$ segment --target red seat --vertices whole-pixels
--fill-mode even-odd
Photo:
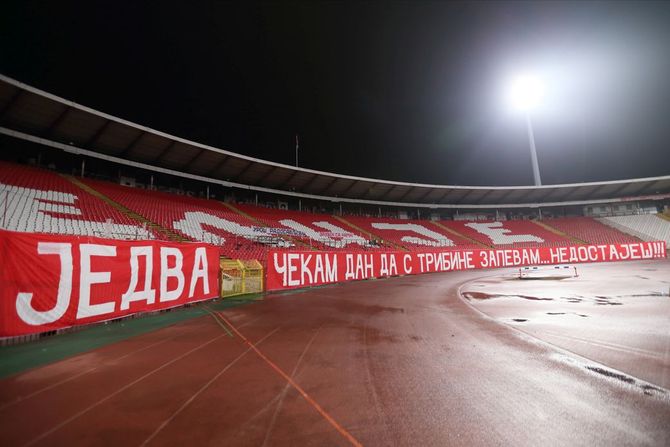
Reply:
[[[508,221],[441,221],[441,224],[483,244],[497,248],[548,246],[562,246],[574,244],[571,240],[550,231],[536,224],[532,221],[522,220],[510,220]]]
[[[51,171],[4,162],[0,162],[0,198],[4,203],[0,211],[3,215],[4,227],[9,230],[35,232],[86,235],[122,239],[143,239],[156,237],[151,231],[143,228],[141,224],[113,207],[104,201],[80,188],[67,179]]]
[[[639,242],[639,240],[632,236],[624,233],[606,225],[590,217],[568,217],[564,218],[550,219],[545,222],[555,228],[567,234],[590,244],[615,244],[635,242]]]
[[[462,238],[447,231],[430,221],[364,217],[353,217],[347,216],[346,220],[365,231],[377,236],[386,242],[401,246],[411,250],[423,250],[427,248],[454,249],[481,248],[469,240]],[[402,227],[391,228],[397,225]]]

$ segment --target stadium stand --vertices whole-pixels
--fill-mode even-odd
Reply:
[[[330,215],[314,213],[274,209],[245,204],[233,206],[266,227],[269,233],[285,234],[293,240],[299,241],[303,246],[318,249],[374,249],[378,248],[365,234],[349,226],[344,222]]]
[[[307,250],[334,250],[345,249],[364,250],[387,249],[418,250],[429,248],[452,249],[571,245],[577,243],[624,243],[645,240],[664,240],[670,244],[670,222],[654,215],[621,216],[599,219],[580,217],[549,219],[539,222],[526,220],[488,221],[438,221],[329,215],[269,208],[245,204],[232,204],[182,195],[130,187],[108,182],[64,176],[47,170],[0,162],[0,196],[3,228],[16,231],[73,234],[125,239],[163,239],[206,242],[219,246],[222,256],[238,259],[257,259],[264,263],[269,248],[294,247]]]
[[[162,226],[179,233],[186,239],[210,243],[219,246],[224,256],[242,259],[264,259],[267,245],[288,245],[283,239],[279,238],[263,240],[268,235],[255,229],[255,223],[228,209],[220,202],[155,191],[139,189],[93,180],[84,180],[87,185],[127,208]]]
[[[670,222],[664,218],[653,214],[646,214],[642,215],[618,216],[600,218],[599,220],[603,223],[621,232],[625,232],[646,241],[655,240],[661,240],[666,241],[666,247],[670,247]]]
[[[417,220],[362,217],[348,217],[344,218],[354,226],[380,239],[383,243],[387,243],[410,250],[426,249],[427,248],[454,249],[481,248],[471,241],[450,232],[428,221]]]
[[[587,217],[564,217],[566,218],[550,219],[544,220],[544,223],[549,225],[567,234],[590,244],[609,244],[639,242],[637,238],[617,230],[600,222],[593,218]]]
[[[2,227],[11,231],[66,234],[103,237],[117,239],[152,239],[157,237],[154,233],[101,200],[79,188],[63,176],[46,170],[18,165],[0,161],[0,213],[2,213]]]
[[[550,231],[528,220],[511,220],[502,222],[490,221],[439,221],[442,225],[483,244],[497,248],[513,246],[519,247],[542,246],[561,246],[574,244],[571,240]]]

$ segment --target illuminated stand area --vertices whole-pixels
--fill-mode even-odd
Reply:
[[[218,247],[221,255],[230,258],[266,261],[268,250],[275,248],[318,251],[381,251],[396,250],[419,251],[430,249],[442,251],[473,249],[570,246],[575,244],[632,243],[643,241],[668,240],[670,233],[670,221],[654,214],[611,218],[571,217],[542,220],[428,220],[381,217],[342,216],[268,208],[246,204],[236,204],[123,186],[89,179],[76,179],[40,169],[7,163],[0,163],[0,224],[5,230],[38,233],[102,237],[116,239],[141,240],[147,239],[204,242]]]

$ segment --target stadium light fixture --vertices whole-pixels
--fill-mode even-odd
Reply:
[[[513,78],[508,88],[508,99],[511,105],[515,110],[524,112],[526,120],[530,149],[533,172],[534,182],[535,186],[541,186],[541,181],[532,124],[530,116],[530,112],[535,109],[541,104],[544,94],[544,85],[541,79],[535,75],[525,74]]]
[[[510,102],[513,108],[528,113],[537,107],[542,101],[544,94],[544,85],[541,79],[535,75],[526,74],[515,77],[511,82],[508,93]]]

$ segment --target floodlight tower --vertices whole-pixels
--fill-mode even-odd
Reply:
[[[535,186],[541,186],[541,181],[531,118],[530,112],[537,107],[541,101],[544,93],[544,88],[540,79],[531,75],[522,75],[514,79],[510,86],[509,93],[509,99],[513,107],[525,114],[532,163],[534,182]]]

